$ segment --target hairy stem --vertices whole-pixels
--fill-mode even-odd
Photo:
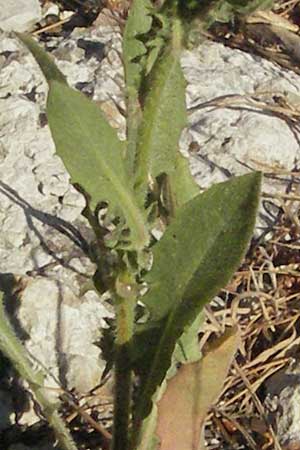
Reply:
[[[117,282],[116,315],[116,335],[115,346],[116,350],[115,361],[115,385],[114,408],[114,425],[112,450],[129,450],[129,432],[131,405],[132,377],[130,348],[133,333],[134,315],[134,311],[136,299],[132,292],[130,284],[126,284],[124,281]]]
[[[127,116],[126,120],[127,126],[127,143],[126,154],[124,159],[126,163],[129,175],[131,176],[134,172],[137,148],[137,143],[138,131],[141,119],[142,114],[141,107],[138,96],[138,91],[132,87],[127,89]]]

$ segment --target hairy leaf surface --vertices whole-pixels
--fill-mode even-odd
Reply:
[[[184,156],[177,152],[174,171],[169,174],[170,187],[174,201],[174,211],[190,200],[198,194],[199,194],[199,188],[192,175],[191,174],[188,160]]]
[[[144,69],[144,63],[142,60],[147,51],[143,41],[145,34],[149,32],[152,22],[152,18],[150,14],[153,8],[150,0],[134,0],[130,9],[124,32],[123,41],[123,58],[125,75],[126,89],[127,125],[127,142],[125,164],[129,176],[133,176],[137,147],[137,139],[138,131],[142,114],[139,96],[142,77]]]
[[[226,182],[215,185],[203,193],[199,194],[181,208],[161,239],[153,248],[153,257],[154,261],[152,269],[146,276],[145,280],[149,285],[149,292],[143,297],[143,301],[149,310],[152,320],[156,321],[161,319],[177,305],[178,299],[184,298],[184,302],[192,302],[194,296],[201,297],[203,302],[225,283],[241,260],[253,229],[257,205],[260,182],[260,174],[256,173],[234,178]]]
[[[159,175],[163,173],[168,174],[175,170],[178,147],[178,143],[181,132],[186,124],[185,87],[185,82],[181,68],[178,54],[169,47],[159,60],[155,64],[151,87],[145,100],[144,112],[139,134],[140,139],[138,145],[136,169],[136,190],[143,203],[146,194],[149,178],[155,179]]]
[[[204,193],[194,198],[179,209],[175,218],[166,231],[162,238],[153,248],[154,261],[152,269],[145,278],[149,285],[149,292],[141,299],[150,311],[150,322],[137,326],[134,347],[136,357],[135,370],[142,378],[141,392],[143,393],[138,409],[141,418],[147,415],[151,408],[151,398],[157,387],[162,381],[169,367],[176,342],[184,331],[196,318],[205,304],[227,283],[243,257],[254,226],[260,188],[261,177],[259,173],[238,177],[214,186]]]
[[[83,95],[67,86],[64,78],[51,59],[31,38],[22,36],[23,41],[33,53],[39,64],[49,84],[49,91],[47,105],[47,115],[57,153],[62,159],[71,177],[72,183],[78,183],[91,197],[90,205],[93,209],[99,201],[107,201],[112,208],[123,213],[131,232],[130,239],[134,248],[141,248],[148,244],[148,234],[142,213],[137,206],[132,185],[126,173],[123,157],[125,144],[118,139],[116,131],[108,123],[98,106]]]
[[[49,123],[58,154],[63,160],[65,165],[71,176],[72,182],[81,184],[91,197],[91,207],[95,206],[99,201],[107,201],[110,205],[121,210],[131,231],[131,237],[134,244],[140,249],[149,241],[143,217],[136,204],[133,192],[125,170],[122,156],[123,144],[118,138],[114,129],[107,123],[97,105],[78,92],[60,83],[53,81],[50,85],[47,108]]]

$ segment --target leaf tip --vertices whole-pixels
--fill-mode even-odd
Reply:
[[[16,33],[18,38],[27,48],[31,52],[33,56],[36,60],[47,81],[55,80],[65,84],[67,84],[66,78],[63,74],[58,68],[52,59],[47,53],[29,34],[21,33]]]

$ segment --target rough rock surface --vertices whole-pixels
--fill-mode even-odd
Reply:
[[[299,407],[300,397],[300,367],[299,362],[295,359],[294,364],[278,372],[267,380],[266,387],[267,396],[265,403],[266,411],[268,411],[269,419],[276,430],[276,434],[279,442],[283,450],[292,450],[300,448],[300,411]]]
[[[258,108],[249,105],[246,98],[252,95],[260,100],[262,95],[264,101],[269,102],[273,95],[288,95],[300,101],[300,77],[293,72],[285,70],[262,58],[225,47],[221,43],[207,42],[192,51],[186,51],[181,60],[187,82],[187,105],[189,109],[189,126],[183,134],[181,141],[181,149],[189,158],[192,172],[200,186],[204,188],[227,179],[231,176],[244,174],[251,170],[284,173],[298,167],[300,158],[299,128],[285,117],[270,113],[268,108]],[[274,203],[264,201],[261,208],[256,233],[260,234],[262,228],[273,223],[278,211]],[[263,192],[273,195],[286,193],[287,181],[284,176],[264,177]],[[268,204],[268,211],[263,207]],[[222,107],[220,103],[227,103]]]
[[[17,314],[20,325],[29,336],[25,343],[30,352],[63,384],[83,391],[92,387],[103,369],[98,350],[93,343],[101,334],[103,318],[111,313],[92,290],[83,294],[82,286],[95,269],[85,256],[84,249],[91,236],[86,223],[80,216],[84,203],[82,198],[69,183],[69,177],[56,154],[45,119],[46,84],[33,58],[14,36],[2,33],[0,37],[0,79],[1,93],[0,116],[1,139],[0,148],[0,221],[1,225],[0,246],[0,272],[17,274],[24,282]],[[195,50],[184,52],[182,63],[187,81],[187,104],[190,109],[189,126],[182,136],[181,145],[183,153],[189,156],[192,171],[202,189],[235,175],[248,172],[250,168],[260,168],[263,163],[289,171],[300,162],[299,133],[281,117],[275,117],[259,109],[241,105],[236,108],[220,107],[206,102],[225,96],[253,94],[259,92],[290,92],[300,95],[300,77],[260,58],[210,42],[205,42]],[[88,29],[77,29],[67,38],[51,38],[45,45],[54,56],[60,69],[67,75],[70,84],[96,100],[104,110],[112,125],[118,128],[120,137],[124,136],[125,121],[117,107],[124,107],[122,91],[123,85],[123,74],[120,56],[121,38],[113,21],[108,20]],[[272,192],[285,192],[286,181],[267,179],[263,189]]]
[[[61,161],[54,153],[54,147],[45,118],[46,83],[33,58],[13,34],[2,33],[0,37],[1,91],[0,115],[1,131],[0,158],[0,195],[1,199],[0,214],[1,229],[0,244],[0,268],[2,284],[11,273],[17,276],[22,286],[19,296],[19,304],[15,306],[16,319],[22,332],[26,336],[25,345],[34,359],[48,370],[47,386],[57,386],[56,379],[63,386],[85,393],[99,383],[105,364],[95,343],[101,336],[101,331],[105,325],[104,318],[111,315],[110,309],[88,285],[95,268],[86,256],[87,247],[92,238],[87,222],[80,216],[85,203],[83,198],[70,184],[68,175]],[[76,30],[70,38],[62,42],[58,38],[49,43],[58,59],[58,64],[67,76],[70,84],[87,92],[103,105],[113,125],[120,127],[120,134],[124,133],[124,120],[121,115],[114,119],[115,101],[121,102],[121,64],[119,59],[120,36],[104,27],[102,31],[94,30],[84,37],[82,30]],[[33,417],[26,417],[20,422],[32,423]]]
[[[250,108],[241,97],[239,106],[235,106],[235,96],[241,96],[265,94],[273,95],[286,92],[292,93],[300,96],[299,76],[290,71],[285,71],[278,66],[268,61],[237,50],[233,50],[217,43],[208,42],[194,50],[185,52],[182,62],[186,78],[188,82],[187,93],[188,108],[194,109],[189,118],[189,128],[186,133],[189,141],[197,141],[199,149],[191,158],[193,172],[201,186],[205,187],[212,183],[225,180],[229,174],[236,175],[247,172],[247,165],[253,168],[259,168],[259,164],[290,170],[299,160],[300,156],[299,141],[299,133],[289,125],[286,121],[259,109]],[[223,98],[229,102],[227,107],[209,104],[210,101]]]
[[[41,10],[41,6],[39,0],[2,0],[0,3],[0,29],[7,31],[12,31],[21,32],[30,31],[37,22],[41,19],[42,15]]]

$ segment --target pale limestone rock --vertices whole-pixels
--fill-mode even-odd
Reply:
[[[284,450],[291,450],[299,448],[300,442],[300,410],[299,406],[300,398],[300,368],[299,359],[296,353],[296,357],[292,366],[288,366],[276,373],[268,379],[265,385],[266,395],[265,408],[268,413],[268,418],[273,427],[276,431],[276,435],[280,444]]]
[[[32,30],[33,26],[40,20],[42,16],[40,3],[39,0],[0,0],[0,29],[7,31],[23,32]]]
[[[300,159],[299,138],[299,131],[292,127],[284,120],[261,110],[249,107],[246,103],[238,107],[230,106],[230,97],[228,98],[229,107],[213,106],[205,106],[205,103],[228,96],[242,96],[268,92],[270,96],[286,91],[300,95],[300,77],[293,72],[284,70],[268,61],[237,50],[233,50],[217,43],[207,42],[195,50],[185,52],[182,58],[182,63],[187,82],[187,108],[195,108],[189,116],[189,126],[182,138],[182,149],[186,155],[192,141],[198,142],[199,150],[189,154],[192,171],[201,187],[205,188],[214,183],[226,180],[230,174],[237,175],[249,172],[249,168],[260,170],[267,165],[291,171]],[[264,189],[273,192],[282,192],[286,186],[286,182],[271,181],[265,180]]]
[[[49,375],[45,381],[45,386],[57,386],[56,380],[70,389],[74,388],[79,392],[87,392],[98,384],[104,368],[104,364],[100,357],[100,350],[94,343],[101,335],[101,331],[105,325],[104,318],[111,314],[94,291],[89,291],[79,298],[69,286],[54,279],[35,277],[37,278],[25,280],[26,286],[20,297],[20,306],[17,316],[24,330],[31,338],[24,342],[27,349],[39,366],[46,368]]]

